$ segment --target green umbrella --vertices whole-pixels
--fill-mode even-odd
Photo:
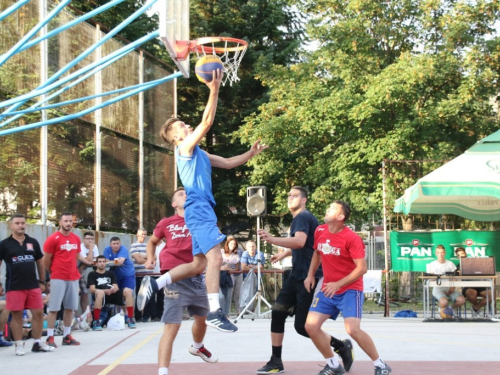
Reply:
[[[395,204],[394,212],[409,214],[454,214],[471,220],[482,221],[500,221],[500,130],[478,142],[464,153],[422,178],[415,184],[406,190],[403,196],[398,199]]]

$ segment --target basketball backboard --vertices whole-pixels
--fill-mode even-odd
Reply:
[[[189,69],[190,65],[189,56],[189,51],[184,48],[180,50],[177,42],[180,41],[186,42],[190,40],[189,35],[189,0],[161,0],[159,4],[160,8],[159,21],[160,21],[159,30],[161,39],[168,51],[172,59],[184,77],[189,78]]]

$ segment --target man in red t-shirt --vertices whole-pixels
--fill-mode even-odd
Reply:
[[[199,356],[205,361],[211,363],[216,363],[219,359],[204,347],[203,342],[206,331],[206,319],[209,309],[206,286],[202,274],[192,277],[180,280],[170,285],[164,299],[164,311],[161,320],[165,325],[163,334],[159,344],[159,375],[167,374],[171,359],[173,344],[183,318],[183,309],[187,307],[189,314],[195,318],[192,329],[193,343],[189,350],[192,355]],[[155,250],[162,239],[166,242],[159,256],[161,273],[164,274],[178,265],[193,262],[191,234],[188,229],[184,219],[184,205],[187,197],[184,188],[181,187],[175,191],[172,197],[172,207],[177,211],[174,216],[162,219],[157,225],[147,244],[147,260],[145,264],[146,269],[153,269],[155,265]],[[143,308],[146,303],[145,299],[141,306],[138,300],[138,306]]]
[[[375,368],[375,375],[391,374],[391,368],[380,359],[376,348],[370,336],[360,328],[364,296],[363,291],[363,275],[367,270],[364,245],[362,239],[343,223],[348,220],[351,210],[349,205],[345,202],[336,199],[326,211],[325,224],[317,227],[314,238],[314,252],[307,277],[303,282],[308,291],[314,287],[315,281],[314,275],[321,263],[323,267],[324,279],[321,289],[316,295],[310,308],[305,327],[315,345],[326,360],[326,366],[318,375],[325,375],[344,374],[345,370],[334,356],[330,343],[330,335],[321,329],[323,323],[330,318],[335,320],[341,311],[344,319],[344,324],[347,332],[373,361]]]
[[[54,341],[54,330],[57,313],[61,308],[62,303],[64,306],[64,312],[63,316],[64,330],[62,345],[81,345],[70,334],[73,316],[73,311],[78,309],[79,284],[80,274],[77,267],[77,262],[79,257],[81,242],[79,237],[71,232],[73,225],[73,215],[69,212],[65,212],[60,215],[59,222],[59,230],[46,239],[43,249],[45,253],[43,259],[46,269],[50,271],[51,277],[51,292],[48,307],[48,317],[47,344],[53,347],[57,347]]]

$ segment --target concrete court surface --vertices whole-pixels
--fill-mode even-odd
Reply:
[[[500,374],[500,324],[489,322],[422,322],[422,318],[384,318],[378,315],[366,315],[363,319],[362,328],[371,335],[383,360],[390,364],[394,374],[413,375],[429,373],[436,374],[468,374],[487,375]],[[128,329],[117,331],[86,332],[75,331],[73,336],[81,342],[81,346],[69,347],[59,345],[63,337],[56,337],[57,349],[51,353],[31,353],[32,340],[26,341],[26,356],[16,358],[13,348],[0,348],[0,375],[42,374],[59,375],[119,374],[128,375],[157,374],[157,347],[163,328],[162,323],[138,323],[136,330]],[[271,355],[270,319],[242,319],[238,321],[239,332],[229,334],[208,328],[205,343],[206,347],[219,357],[219,362],[215,364],[204,363],[199,357],[191,356],[187,350],[191,343],[191,320],[183,322],[175,343],[170,374],[201,374],[206,375],[255,374],[257,369],[266,363]],[[286,324],[283,357],[286,374],[294,375],[305,374],[316,375],[324,365],[324,361],[310,340],[299,336],[293,329],[293,319],[289,319]],[[373,374],[372,362],[355,343],[356,361],[350,375]],[[337,322],[329,321],[325,324],[326,331],[341,339],[347,338],[341,317]]]

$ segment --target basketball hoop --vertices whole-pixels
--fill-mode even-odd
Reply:
[[[187,59],[189,52],[196,53],[198,58],[199,58],[205,55],[217,55],[222,61],[224,68],[224,74],[222,82],[223,86],[228,80],[230,85],[240,80],[237,75],[237,71],[248,46],[247,41],[229,37],[203,37],[195,40],[187,41],[177,41],[176,44],[177,60],[181,61]]]

